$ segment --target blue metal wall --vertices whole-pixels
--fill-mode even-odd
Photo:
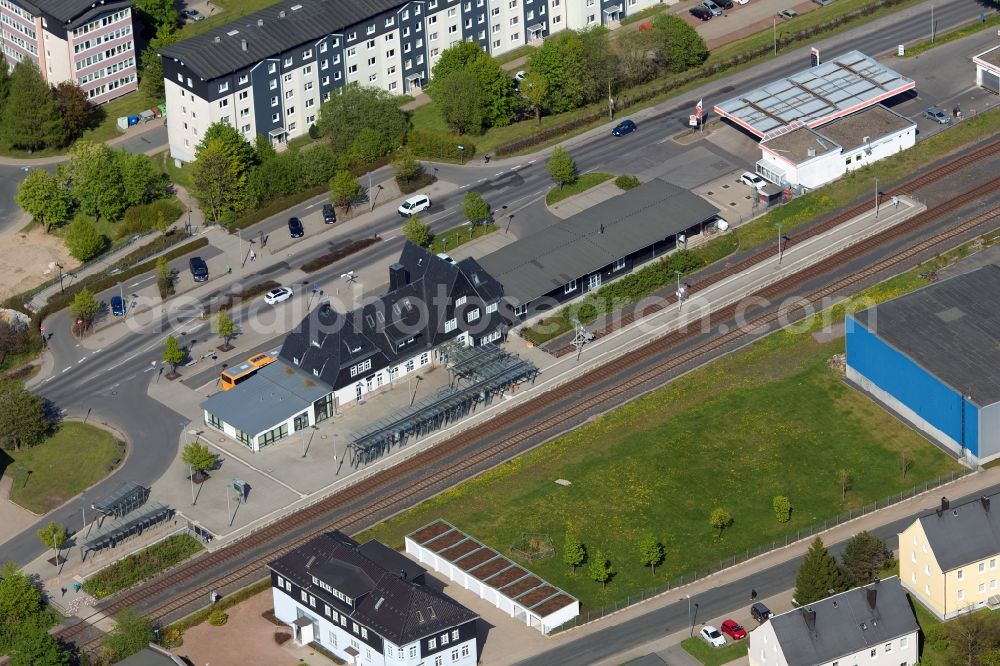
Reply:
[[[847,364],[913,411],[930,424],[958,443],[962,443],[962,393],[953,390],[901,353],[891,347],[852,318],[848,317],[846,329],[846,344]],[[979,456],[978,409],[973,403],[965,401],[965,446],[972,455]]]

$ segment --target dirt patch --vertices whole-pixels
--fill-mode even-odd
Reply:
[[[64,273],[76,268],[80,263],[71,257],[60,238],[46,234],[41,228],[35,228],[26,233],[20,232],[0,236],[0,296],[1,300],[34,287],[58,275],[57,263],[62,263]]]

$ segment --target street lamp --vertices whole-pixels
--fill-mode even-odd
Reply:
[[[879,209],[879,188],[878,177],[875,177],[875,218],[878,219]]]
[[[122,304],[123,312],[123,316],[127,316],[127,307],[124,300],[123,285],[120,280],[118,284],[120,292],[120,299]]]
[[[60,292],[64,294],[63,283],[63,265],[59,263],[55,264],[59,270],[59,274]]]
[[[688,623],[690,627],[690,633],[689,637],[693,637],[693,623],[691,611],[691,595],[686,595],[688,603]]]
[[[780,223],[776,223],[776,225],[778,236],[778,264],[781,264],[783,248],[782,247],[782,233],[781,233],[783,225]]]
[[[193,480],[193,467],[189,463],[189,478],[191,491],[192,503],[193,507],[196,503],[196,497],[194,485]],[[200,435],[200,431],[194,430],[187,430],[188,434],[196,438]]]
[[[683,299],[683,295],[681,291],[680,282],[680,278],[683,272],[675,269],[676,283],[676,293],[678,300],[678,309],[680,310],[682,307]]]
[[[465,146],[463,145],[458,145],[457,147],[460,153],[461,163],[463,166],[464,164],[464,154]]]
[[[83,527],[81,532],[86,529],[87,524],[85,511],[86,507],[86,499],[85,492],[81,492],[81,497],[82,507],[81,507],[83,519]]]
[[[371,209],[373,211],[379,194],[380,194],[384,187],[380,184],[377,185],[377,190],[374,197],[372,198]]]

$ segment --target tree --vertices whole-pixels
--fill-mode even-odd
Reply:
[[[849,587],[864,585],[872,582],[875,576],[892,558],[892,552],[882,540],[866,531],[862,531],[848,541],[841,556],[843,575]]]
[[[56,564],[58,565],[59,552],[66,539],[66,530],[62,523],[57,523],[52,521],[45,527],[39,528],[36,533],[41,543],[48,548],[53,548]]]
[[[217,141],[224,147],[227,153],[234,157],[246,171],[258,164],[256,150],[243,137],[234,126],[226,122],[219,121],[211,124],[205,131],[201,141],[196,148],[196,159],[199,151],[203,150],[211,143]]]
[[[125,202],[128,207],[143,205],[163,197],[167,194],[166,187],[167,179],[163,174],[157,171],[149,157],[142,154],[135,154],[122,150],[116,152],[115,156],[119,164],[119,170],[122,178],[121,187]]]
[[[455,108],[464,108],[465,112],[474,116],[478,111],[479,121],[475,126],[478,130],[483,126],[506,126],[516,118],[517,100],[514,82],[498,62],[482,49],[478,43],[471,41],[459,41],[442,52],[432,71],[431,81],[428,87],[428,93],[438,106],[448,123],[445,105],[454,113]],[[474,98],[465,103],[452,97],[457,90]],[[462,81],[461,86],[456,85],[456,81]],[[457,80],[454,75],[462,75]]]
[[[540,120],[542,109],[546,106],[548,98],[548,81],[544,75],[536,72],[529,72],[520,83],[520,93],[528,104],[530,109],[534,112],[536,120],[536,124],[540,124]]]
[[[431,233],[428,225],[421,223],[418,213],[409,217],[403,226],[402,230],[405,237],[411,242],[420,247],[426,248],[430,246],[432,239]]]
[[[943,624],[943,635],[949,646],[952,658],[949,663],[959,666],[977,666],[981,664],[980,658],[989,650],[997,647],[1000,642],[1000,623],[994,615],[988,612],[974,612],[970,610]]]
[[[789,522],[792,508],[788,497],[779,495],[772,498],[772,506],[776,519],[781,523]]]
[[[110,654],[114,662],[120,661],[146,648],[153,639],[153,632],[150,622],[133,609],[124,609],[115,618],[116,624],[114,628],[102,638],[102,644]]]
[[[351,145],[363,129],[370,128],[379,139],[380,156],[387,154],[402,144],[409,126],[408,116],[398,108],[398,101],[386,91],[372,87],[363,87],[355,82],[344,87],[327,102],[322,105],[316,126],[318,131],[329,140],[334,153],[347,154]]]
[[[21,571],[14,562],[5,562],[0,577],[0,626],[12,626],[24,622],[41,611],[42,607],[42,598],[40,590],[33,585],[29,577]]]
[[[633,30],[617,31],[618,72],[621,82],[627,85],[637,85],[650,79],[655,72],[656,66],[651,54],[653,47],[654,34],[652,30],[641,31]]]
[[[583,59],[580,74],[580,82],[584,103],[588,103],[605,98],[609,95],[609,83],[615,76],[615,70],[616,60],[610,49],[609,38],[609,29],[603,26],[597,25],[579,30],[578,34],[582,50]]]
[[[603,552],[598,551],[589,563],[589,571],[590,575],[593,580],[602,584],[602,589],[606,589],[606,584],[615,573],[611,564]]]
[[[0,443],[5,449],[17,451],[24,446],[34,446],[44,439],[49,429],[49,424],[46,418],[43,400],[23,387],[21,383],[14,381],[2,381],[0,385]]]
[[[794,598],[797,605],[802,606],[812,603],[847,589],[841,572],[835,560],[828,552],[820,538],[816,537],[809,548],[797,573]]]
[[[639,542],[639,547],[640,561],[642,565],[651,567],[651,572],[655,577],[655,566],[659,565],[664,560],[665,554],[663,545],[651,534],[645,534]]]
[[[70,151],[70,159],[66,175],[70,183],[70,191],[85,213],[111,220],[119,220],[129,204],[126,196],[120,154],[103,144],[90,141],[77,141]]]
[[[185,464],[189,465],[194,472],[199,472],[213,468],[217,462],[217,456],[209,447],[198,442],[193,442],[184,446],[182,453],[182,460]]]
[[[199,149],[191,171],[192,192],[202,209],[210,213],[214,221],[218,222],[225,211],[229,210],[240,211],[250,204],[247,165],[240,162],[239,153],[235,153],[221,139],[214,139]]]
[[[393,162],[394,176],[398,184],[404,185],[417,180],[424,172],[422,165],[413,156],[409,150],[405,150],[397,153],[397,157]]]
[[[103,252],[107,244],[107,238],[98,232],[94,224],[84,217],[77,215],[70,224],[65,234],[64,243],[72,256],[81,261],[88,261]]]
[[[16,65],[11,76],[0,128],[0,139],[12,147],[31,151],[48,147],[59,147],[67,143],[68,135],[58,105],[48,85],[35,64],[30,59],[26,58]]]
[[[905,480],[907,474],[914,462],[914,461],[910,454],[904,451],[900,453],[898,460],[898,464],[901,474],[901,478]]]
[[[91,290],[85,287],[75,294],[72,304],[70,306],[71,313],[75,318],[83,321],[83,326],[87,328],[101,309],[101,305]]]
[[[72,140],[78,138],[89,126],[94,109],[89,100],[86,93],[79,85],[72,81],[64,81],[53,87],[52,92],[68,133],[68,139]]]
[[[846,501],[846,493],[851,488],[853,481],[853,476],[849,470],[845,469],[838,469],[837,476],[838,483],[842,491],[842,500]]]
[[[472,225],[481,224],[489,224],[491,217],[490,206],[485,200],[480,192],[474,191],[469,191],[464,196],[462,202],[462,210],[466,218]]]
[[[19,185],[15,200],[22,209],[31,214],[35,221],[42,223],[47,233],[53,226],[62,224],[69,219],[72,208],[72,199],[68,191],[57,176],[41,168],[33,168]]]
[[[214,329],[217,335],[223,339],[223,344],[228,347],[229,343],[235,332],[235,324],[233,320],[228,314],[225,309],[221,309],[214,323]]]
[[[561,147],[557,146],[553,151],[550,157],[547,165],[547,169],[551,177],[561,189],[564,185],[574,183],[577,178],[577,170],[575,162],[569,154]]]
[[[672,72],[681,72],[701,64],[708,58],[708,50],[704,41],[694,28],[678,16],[668,13],[659,13],[651,20],[654,45],[661,66]]]
[[[174,336],[168,335],[165,341],[162,356],[164,362],[171,366],[171,373],[176,372],[176,367],[182,362],[185,357],[185,351]]]
[[[364,193],[363,189],[352,174],[346,170],[340,170],[334,175],[329,184],[331,192],[330,199],[334,204],[347,209],[355,202],[361,199]]]
[[[574,574],[576,567],[582,565],[586,559],[586,549],[575,534],[571,533],[567,533],[564,543],[563,554],[563,562],[571,567]]]
[[[173,0],[135,0],[133,4],[137,12],[143,23],[151,28],[157,28],[157,35],[163,27],[167,27],[173,29],[177,24],[179,17]]]
[[[733,519],[730,513],[725,509],[721,507],[717,507],[710,513],[710,525],[717,530],[716,538],[721,539],[723,531],[733,523]]]
[[[13,638],[10,657],[10,666],[64,666],[70,663],[70,656],[67,650],[61,647],[56,640],[50,633],[42,617],[37,615],[31,619],[18,625],[13,633]]]
[[[162,59],[159,54],[160,50],[177,42],[180,38],[173,26],[162,25],[157,28],[156,35],[142,52],[140,58],[140,86],[148,98],[156,100],[165,99]]]
[[[585,64],[584,44],[577,31],[567,30],[547,39],[528,58],[529,71],[534,72],[545,78],[548,91],[546,99],[546,110],[553,113],[558,113],[579,107],[584,101],[584,85],[583,81]]]
[[[174,280],[174,276],[173,272],[169,266],[165,257],[161,255],[156,261],[157,279],[157,285],[162,299],[173,293]]]
[[[456,134],[481,133],[485,120],[485,114],[483,94],[478,82],[472,74],[464,71],[458,71],[449,75],[437,85],[438,94],[435,100],[443,119]]]
[[[5,319],[0,319],[0,366],[4,366],[3,365],[9,355],[19,353],[27,348],[31,340],[31,335],[27,326],[21,325]]]
[[[352,142],[348,150],[348,158],[350,163],[365,166],[371,165],[378,161],[385,153],[385,149],[382,136],[373,128],[363,128],[356,136]]]

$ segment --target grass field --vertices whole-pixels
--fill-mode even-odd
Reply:
[[[843,352],[843,339],[819,344],[810,332],[780,331],[516,459],[452,489],[366,532],[362,538],[376,538],[399,548],[405,534],[440,517],[503,552],[524,532],[548,533],[557,546],[556,555],[524,565],[578,597],[588,607],[597,608],[755,548],[848,511],[958,469],[956,463],[846,384],[827,365],[832,355]],[[585,567],[573,575],[558,555],[566,533],[575,532],[591,553],[603,550],[617,572],[605,590],[588,578]],[[666,559],[654,575],[639,563],[637,542],[650,530],[666,547]],[[882,301],[925,283],[908,273],[866,292],[866,296]],[[709,513],[718,506],[728,509],[735,521],[718,540],[709,524]],[[789,496],[794,511],[790,523],[777,523],[770,505],[773,495]],[[855,480],[843,502],[836,478],[839,469],[849,469]],[[904,480],[898,469],[898,455],[906,450],[915,463]],[[553,483],[557,478],[571,481],[567,488]],[[843,318],[843,306],[830,314]]]
[[[715,648],[710,646],[700,637],[696,636],[681,641],[681,646],[692,656],[705,666],[719,666],[748,655],[748,639],[744,639],[739,642],[734,642],[727,638],[728,644],[723,648]]]
[[[11,493],[11,500],[38,514],[46,513],[105,477],[124,455],[115,438],[106,431],[90,425],[71,421],[61,423],[57,432],[41,444],[17,452],[9,451],[5,453],[12,459],[2,473],[13,475],[14,487]],[[30,472],[25,483],[16,470],[18,464],[22,464]]]
[[[552,205],[561,201],[571,196],[581,193],[613,178],[614,174],[599,172],[589,172],[579,176],[575,182],[561,187],[558,186],[551,189],[546,196],[546,205]]]
[[[918,601],[911,596],[909,598],[922,634],[921,638],[920,663],[924,666],[946,666],[951,663],[946,645],[942,645],[933,640],[927,638],[935,633],[935,628],[943,623]]]
[[[430,249],[434,253],[444,253],[454,249],[477,238],[484,236],[497,230],[498,228],[495,224],[483,225],[474,225],[471,237],[470,237],[468,224],[463,224],[448,230],[439,234],[434,235]]]

